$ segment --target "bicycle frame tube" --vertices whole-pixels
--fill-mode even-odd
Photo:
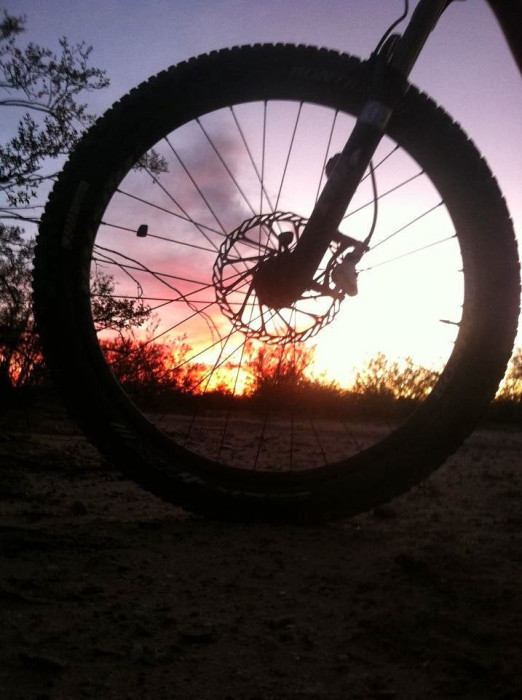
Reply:
[[[406,77],[408,77],[422,48],[441,15],[448,5],[447,0],[438,1],[428,0],[420,0],[402,36],[398,41],[391,60],[391,67]]]
[[[269,295],[278,298],[276,306],[287,306],[307,289],[331,241],[338,237],[338,227],[363,176],[383,135],[394,108],[401,100],[407,88],[407,78],[421,50],[447,4],[447,0],[420,0],[408,24],[402,37],[393,37],[391,42],[386,42],[380,52],[371,56],[374,63],[374,76],[368,99],[362,109],[354,128],[327,181],[300,238],[291,254],[284,259],[274,259],[263,264],[256,275],[256,288],[261,297]],[[353,253],[361,257],[367,241],[361,243]]]
[[[522,0],[487,0],[488,4],[495,15],[520,71],[522,74]]]

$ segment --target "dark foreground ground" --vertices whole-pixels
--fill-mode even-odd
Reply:
[[[206,521],[168,506],[122,478],[58,414],[20,416],[0,426],[0,477],[1,607],[0,696],[6,700],[75,700],[85,698],[129,700],[316,700],[456,698],[517,700],[522,697],[522,431],[477,431],[463,448],[432,478],[389,506],[359,517],[320,527],[242,526]]]

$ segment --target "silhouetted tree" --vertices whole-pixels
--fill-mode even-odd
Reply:
[[[32,259],[34,246],[33,241],[25,241],[18,227],[7,227],[0,223],[0,398],[4,400],[9,397],[13,389],[35,378],[40,366],[38,343],[34,340],[31,304],[31,280],[30,263]]]
[[[438,372],[416,365],[409,356],[402,361],[390,361],[384,353],[378,353],[376,357],[371,359],[357,372],[352,389],[353,393],[393,399],[407,399],[415,401],[422,399],[431,391],[438,378]]]
[[[24,238],[20,227],[6,226],[0,222],[0,394],[4,399],[10,395],[14,389],[35,385],[41,380],[44,374],[43,361],[39,341],[34,325],[32,309],[31,264],[34,253],[35,240]],[[150,308],[139,298],[133,299],[119,298],[114,294],[116,282],[110,277],[98,271],[93,277],[91,289],[93,297],[92,309],[95,322],[99,329],[114,329],[121,331],[143,324],[150,317]]]
[[[258,394],[276,390],[281,393],[294,391],[308,381],[304,372],[313,362],[315,350],[302,343],[297,343],[281,345],[271,345],[267,344],[260,346],[249,343],[246,349],[247,360],[244,365],[249,373],[248,388],[250,392]]]
[[[166,342],[158,342],[154,341],[155,327],[151,321],[146,332],[140,338],[132,328],[111,339],[101,341],[101,346],[107,361],[117,379],[131,395],[140,399],[157,400],[174,393],[188,393],[198,390],[199,382],[205,367],[185,361],[191,349],[183,336]]]
[[[21,112],[14,134],[0,146],[0,185],[3,198],[0,207],[0,217],[9,219],[37,221],[39,206],[35,201],[40,186],[56,176],[51,162],[67,154],[76,143],[82,131],[93,122],[94,118],[87,110],[87,106],[79,101],[81,94],[107,87],[109,82],[104,71],[89,64],[92,48],[84,43],[71,45],[66,38],[59,39],[59,53],[31,42],[21,48],[16,43],[25,30],[26,20],[25,16],[13,16],[4,11],[0,24],[0,106]]]
[[[0,105],[15,116],[9,136],[0,145],[0,219],[30,223],[38,223],[42,205],[38,198],[41,188],[47,190],[64,158],[77,142],[81,134],[95,119],[81,99],[87,93],[107,87],[109,83],[105,71],[90,65],[91,47],[83,43],[71,45],[66,38],[60,39],[58,53],[31,42],[22,47],[17,44],[25,30],[26,20],[25,16],[14,16],[5,11],[0,18]],[[0,390],[5,398],[13,388],[35,383],[42,373],[42,358],[34,325],[31,306],[31,264],[34,251],[34,239],[26,236],[18,226],[0,224]],[[143,323],[151,311],[139,297],[133,300],[114,297],[115,283],[112,277],[96,272],[92,282],[94,319],[99,329],[121,329]],[[156,173],[166,170],[166,162],[153,150],[135,166]]]
[[[83,42],[73,45],[64,37],[60,38],[58,52],[31,42],[22,47],[16,45],[26,29],[26,16],[12,16],[4,10],[0,23],[0,105],[19,115],[18,121],[14,121],[10,137],[0,145],[0,218],[19,221],[38,222],[42,205],[37,199],[40,188],[54,179],[65,157],[72,149],[85,129],[93,123],[95,118],[82,100],[87,93],[105,88],[110,84],[105,71],[90,64],[92,48]],[[145,168],[154,173],[165,172],[167,162],[153,150],[139,161],[136,168]]]
[[[125,297],[120,297],[115,293],[116,287],[114,278],[96,269],[91,282],[91,294],[92,302],[91,306],[94,323],[97,331],[112,330],[121,331],[142,325],[150,318],[151,310],[149,306],[145,304],[141,296],[137,295],[134,299]]]
[[[64,37],[59,41],[59,54],[31,42],[21,47],[18,42],[25,31],[26,18],[3,11],[0,21],[0,106],[14,116],[11,129],[4,129],[5,141],[0,144],[0,219],[29,222],[38,222],[42,203],[36,201],[40,187],[54,178],[55,170],[52,166],[74,146],[84,128],[92,123],[93,117],[79,100],[81,94],[106,87],[109,83],[104,71],[88,65],[92,49],[83,43],[72,46]],[[2,400],[15,388],[36,382],[42,371],[42,359],[31,310],[31,265],[34,249],[34,240],[25,236],[20,227],[1,224],[0,230],[0,391]]]

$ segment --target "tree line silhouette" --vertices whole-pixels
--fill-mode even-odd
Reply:
[[[115,376],[130,395],[151,408],[176,409],[197,401],[211,406],[240,405],[278,412],[311,413],[328,416],[338,415],[340,411],[347,417],[401,418],[415,408],[430,392],[438,380],[438,371],[417,364],[409,357],[399,360],[389,358],[381,352],[356,369],[351,387],[342,387],[337,382],[313,375],[315,348],[304,344],[264,345],[247,341],[241,366],[229,362],[219,370],[217,381],[212,377],[214,367],[201,362],[190,362],[193,351],[185,336],[166,342],[154,342],[152,328],[147,339],[138,339],[134,333],[127,333],[100,343]],[[522,348],[518,348],[514,354],[491,410],[491,418],[514,420],[522,417]],[[244,377],[239,389],[237,379],[240,370]]]

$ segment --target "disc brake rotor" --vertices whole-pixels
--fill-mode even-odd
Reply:
[[[255,272],[263,263],[277,256],[289,255],[295,247],[307,220],[295,214],[286,212],[274,212],[269,214],[261,214],[246,220],[226,237],[221,246],[213,268],[213,281],[217,301],[224,315],[231,321],[233,328],[251,339],[258,339],[271,344],[303,341],[313,336],[332,321],[340,307],[340,296],[331,286],[332,259],[316,272],[313,283],[300,297],[287,307],[276,309],[262,302],[256,292],[253,280]]]

